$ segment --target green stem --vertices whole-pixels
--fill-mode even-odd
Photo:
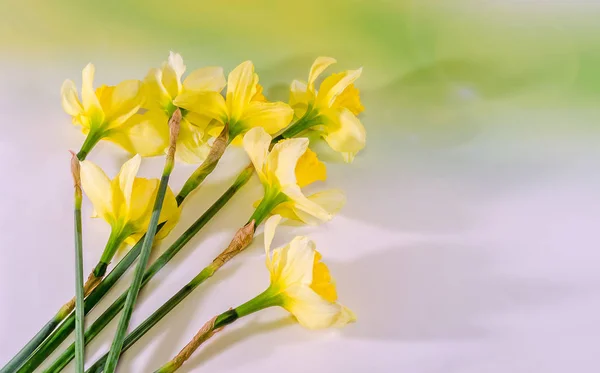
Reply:
[[[241,187],[247,183],[253,173],[253,167],[246,167],[240,174],[235,181],[219,199],[197,220],[152,264],[146,272],[142,283],[142,287],[146,285],[190,240],[194,235],[198,233],[237,192]],[[89,328],[85,334],[85,340],[86,344],[95,338],[103,329],[120,311],[124,305],[127,294],[125,291]],[[52,364],[45,372],[59,372],[63,368],[73,359],[74,353],[74,344],[71,344]],[[123,347],[125,351],[131,343],[130,335],[125,340]],[[104,359],[99,364],[98,361],[96,369],[103,367]],[[56,345],[60,344],[63,340],[58,340]]]
[[[108,266],[112,260],[117,251],[129,234],[128,229],[126,228],[119,229],[112,229],[108,240],[106,244],[102,254],[100,260],[96,266],[93,271],[94,276],[98,278],[103,277],[106,273]]]
[[[255,221],[255,226],[260,225],[269,215],[274,208],[289,199],[286,195],[282,193],[276,188],[268,188],[265,192],[265,196],[257,207],[248,221],[249,222],[253,220]]]
[[[104,136],[104,131],[90,131],[87,135],[82,146],[76,156],[81,161],[83,161],[95,146]]]
[[[75,344],[76,349],[75,353],[76,367],[76,373],[84,373],[84,299],[83,278],[83,260],[82,237],[81,205],[82,199],[80,186],[76,184],[75,201],[75,209],[74,213],[75,221],[75,247],[76,269],[76,298],[75,314],[76,318],[75,333],[76,337]]]
[[[305,130],[318,124],[320,124],[320,118],[317,112],[313,110],[309,107],[303,117],[291,125],[283,132],[277,136],[273,139],[272,144],[276,143],[283,139],[288,138],[294,137],[299,134]]]

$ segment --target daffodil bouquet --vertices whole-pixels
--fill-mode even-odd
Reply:
[[[289,103],[267,101],[252,62],[245,61],[232,70],[226,80],[221,67],[203,67],[185,75],[186,67],[180,54],[172,53],[160,68],[152,68],[143,80],[126,80],[114,86],[103,85],[94,89],[95,67],[90,63],[83,69],[81,95],[70,79],[62,85],[62,107],[86,136],[79,151],[73,154],[71,165],[74,183],[75,297],[63,305],[48,322],[2,369],[1,373],[32,372],[75,330],[75,341],[44,372],[59,372],[74,358],[77,373],[84,372],[84,348],[120,312],[121,317],[109,352],[90,366],[87,372],[114,372],[121,354],[138,340],[193,291],[251,243],[260,225],[266,221],[264,231],[267,268],[271,275],[271,285],[257,297],[210,319],[183,350],[156,372],[172,372],[179,368],[200,345],[223,328],[240,318],[268,307],[281,306],[287,310],[304,326],[311,329],[345,325],[355,319],[353,312],[337,303],[336,285],[313,242],[305,237],[297,237],[280,249],[270,250],[277,225],[284,219],[312,225],[331,220],[345,203],[344,193],[336,189],[305,195],[302,189],[308,185],[326,179],[326,167],[309,147],[310,139],[323,139],[348,163],[365,147],[366,131],[357,116],[364,110],[355,83],[362,69],[341,72],[319,79],[325,70],[337,61],[327,57],[318,57],[310,69],[307,83],[295,80],[291,84]],[[127,331],[138,293],[247,182],[255,172],[264,189],[246,223],[235,232],[230,243],[190,281],[128,335]],[[149,258],[154,242],[167,236],[178,222],[185,200],[217,166],[229,144],[243,146],[251,161],[241,172],[230,187],[157,259],[148,267]],[[84,283],[81,211],[84,193],[94,209],[94,215],[110,224],[111,232],[95,266]],[[122,166],[118,174],[111,178],[87,157],[101,139],[111,141],[133,155]],[[96,320],[84,331],[84,318],[137,259],[130,287]],[[177,195],[169,188],[169,178],[177,161],[198,165]],[[160,179],[147,179],[136,176],[143,158],[165,155],[165,163]],[[122,259],[112,267],[112,262],[118,249],[129,247]]]

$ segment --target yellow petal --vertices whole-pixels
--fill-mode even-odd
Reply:
[[[183,87],[184,91],[188,90],[193,91],[210,91],[221,92],[225,86],[226,82],[222,67],[204,67],[194,71],[187,76],[183,83]]]
[[[128,214],[131,208],[132,192],[134,181],[138,172],[141,162],[141,158],[138,153],[129,160],[123,164],[117,177],[125,206],[125,213]]]
[[[186,67],[184,64],[182,56],[178,53],[173,52],[171,51],[168,58],[168,64],[175,73],[178,81],[180,81],[184,73],[185,73]]]
[[[203,116],[216,119],[223,123],[227,122],[227,107],[223,97],[219,92],[205,91],[200,92],[190,91],[184,91],[173,100],[173,104],[178,107],[183,108],[189,111],[203,115]]]
[[[154,202],[157,193],[159,182],[157,179],[135,178],[132,185],[127,215],[122,217],[136,230],[134,231],[144,233],[147,229],[150,220]]]
[[[138,112],[143,102],[142,87],[142,83],[138,80],[126,80],[115,86],[110,97],[109,105],[105,109],[106,120],[108,123],[108,128],[114,128],[121,125]]]
[[[91,202],[97,215],[108,221],[110,223],[114,216],[112,207],[113,205],[112,201],[111,182],[102,169],[90,161],[85,161],[81,162],[81,179],[82,187]]]
[[[280,186],[284,188],[289,185],[296,186],[296,177],[295,170],[299,159],[307,150],[309,142],[307,138],[293,138],[281,141],[274,146],[268,156],[264,168],[267,178],[273,182],[277,182]]]
[[[109,131],[106,139],[113,142],[122,147],[130,153],[135,154],[139,154],[144,157],[155,156],[164,154],[165,150],[168,147],[169,141],[168,116],[161,110],[157,111],[153,110],[142,114],[136,114],[133,116],[119,128]]]
[[[181,88],[181,83],[177,74],[173,68],[169,64],[165,64],[162,69],[162,77],[161,81],[163,85],[168,93],[171,99],[175,98],[180,92]]]
[[[255,81],[257,82],[255,86],[255,92],[252,97],[250,101],[260,101],[265,102],[267,101],[264,95],[263,94],[263,87],[258,82],[259,79],[257,74],[255,74]]]
[[[295,172],[297,185],[302,188],[316,181],[325,181],[327,177],[326,167],[324,163],[319,160],[316,153],[309,149],[307,149],[305,153],[300,157],[296,165]]]
[[[261,127],[257,127],[248,131],[243,138],[243,146],[254,166],[256,171],[262,182],[266,182],[265,175],[263,171],[267,156],[271,140],[271,136],[265,132],[265,130]]]
[[[65,80],[61,88],[61,101],[64,111],[68,114],[72,116],[77,116],[81,114],[83,110],[83,108],[78,96],[77,90],[73,81],[69,80]]]
[[[333,64],[337,62],[334,58],[326,57],[318,57],[314,62],[311,68],[309,73],[308,88],[310,91],[314,91],[314,84],[316,80],[323,72],[326,68]]]
[[[267,261],[266,264],[271,272],[272,267],[271,260],[271,246],[275,233],[277,227],[280,223],[283,218],[279,215],[273,215],[265,222],[264,235],[264,243]]]
[[[104,115],[98,98],[95,93],[93,86],[93,83],[95,71],[94,65],[90,63],[82,70],[82,104],[87,116],[89,117],[91,121],[90,125],[101,125],[104,119]]]
[[[159,223],[166,222],[156,236],[158,240],[165,238],[169,234],[179,221],[181,209],[178,207],[175,196],[170,188],[168,188],[166,193],[161,212],[159,219]]]
[[[317,251],[315,251],[315,257],[313,267],[313,275],[312,282],[309,287],[322,298],[330,302],[335,302],[337,299],[337,292],[334,281],[326,264],[321,261],[322,255]]]
[[[180,129],[177,141],[176,150],[176,157],[181,161],[187,163],[200,163],[205,159],[210,148],[206,142],[207,138],[203,129],[192,125],[186,118],[183,118],[180,124]]]
[[[150,69],[143,82],[144,87],[143,90],[145,95],[147,96],[145,102],[144,107],[149,110],[165,110],[170,105],[172,100],[167,90],[162,82],[163,73],[161,69],[155,68]]]
[[[296,117],[301,118],[305,114],[312,96],[308,91],[307,85],[297,80],[294,80],[291,85],[290,90],[290,105],[293,109]]]
[[[341,74],[334,74],[325,79],[321,85],[317,97],[317,105],[326,108],[331,108],[335,100],[345,89],[357,79],[359,78],[362,72],[362,68],[360,69],[347,71]]]
[[[233,121],[237,121],[241,116],[246,106],[256,92],[257,77],[254,73],[254,66],[251,61],[245,61],[231,71],[228,77],[226,100],[230,119]]]
[[[272,134],[278,132],[289,124],[293,117],[294,112],[290,106],[282,102],[275,102],[271,103],[256,101],[252,101],[246,108],[243,115],[240,119],[240,121],[244,128],[263,127],[267,133]]]
[[[353,85],[355,84],[350,84],[337,98],[334,102],[332,106],[334,108],[345,108],[351,111],[355,115],[357,115],[364,111],[364,108],[360,100],[360,93],[358,89]]]
[[[274,275],[271,280],[280,290],[286,292],[288,288],[300,284],[308,287],[312,281],[312,273],[315,254],[314,247],[314,243],[304,236],[296,236],[289,244],[284,247],[274,251],[274,257],[276,261],[273,263]]]
[[[328,119],[332,122],[327,125],[325,139],[331,148],[338,152],[343,153],[346,161],[350,162],[357,153],[365,147],[366,141],[366,132],[364,127],[358,118],[347,109],[343,109],[328,115]]]
[[[290,288],[286,294],[283,307],[287,310],[294,316],[303,327],[313,330],[328,328],[334,326],[339,318],[343,308],[338,304],[330,302],[322,298],[309,287],[301,286],[295,286]]]
[[[301,221],[307,224],[312,225],[331,220],[333,216],[329,213],[320,205],[304,196],[297,185],[290,185],[281,190],[293,203],[286,205],[289,206]]]
[[[319,192],[312,194],[307,197],[310,201],[315,203],[325,210],[329,214],[333,216],[337,214],[343,207],[346,203],[346,196],[342,190],[334,189]]]
[[[348,308],[342,305],[340,305],[341,308],[334,323],[333,322],[332,327],[342,327],[357,320],[355,313]]]

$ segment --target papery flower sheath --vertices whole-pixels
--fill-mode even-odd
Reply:
[[[142,90],[142,83],[138,80],[126,80],[115,86],[109,86],[103,85],[94,90],[93,85],[95,70],[94,65],[90,63],[82,70],[82,90],[80,99],[74,82],[68,79],[64,82],[61,89],[61,99],[63,108],[72,118],[73,123],[81,126],[82,132],[88,136],[86,140],[90,149],[101,139],[106,139],[120,144],[124,133],[129,132],[131,126],[128,122],[138,111],[143,103],[144,97]],[[157,140],[156,134],[146,133],[147,137],[145,141],[152,142]]]
[[[225,85],[225,79],[222,67],[206,67],[195,70],[190,73],[182,80],[186,67],[181,56],[176,53],[171,52],[167,61],[159,68],[151,68],[144,80],[144,90],[147,98],[143,107],[147,112],[136,115],[131,119],[132,131],[122,138],[121,146],[133,153],[138,153],[144,156],[150,156],[162,154],[168,145],[169,135],[168,122],[178,106],[176,102],[180,96],[197,101],[197,97],[209,92],[219,95]],[[206,130],[212,118],[207,108],[199,104],[188,105],[183,111],[178,139],[176,157],[181,161],[188,163],[198,163],[204,160],[210,149],[208,142],[211,136]],[[152,139],[152,143],[148,143],[148,138]]]
[[[238,66],[228,75],[226,96],[214,93],[199,96],[187,95],[181,95],[174,101],[175,105],[187,109],[196,106],[204,107],[217,122],[212,125],[212,133],[216,136],[222,129],[224,125],[228,124],[230,139],[234,140],[237,136],[241,136],[252,127],[263,127],[269,134],[273,134],[288,126],[293,116],[293,111],[288,104],[281,102],[267,102],[262,93],[262,86],[258,83],[259,77],[254,71],[254,66],[251,61],[245,61]]]
[[[126,242],[130,244],[136,243],[146,231],[150,220],[154,201],[158,190],[159,180],[136,177],[141,161],[140,155],[136,155],[124,163],[118,175],[111,181],[96,164],[86,160],[81,163],[81,179],[83,190],[92,203],[95,210],[95,216],[101,217],[111,225],[112,235],[121,237]],[[157,234],[157,239],[165,238],[178,221],[180,212],[173,193],[168,187],[159,219],[159,223],[167,222]]]
[[[318,180],[325,180],[326,176],[325,165],[317,159],[315,153],[308,149],[309,140],[305,138],[295,138],[283,140],[274,145],[270,152],[269,148],[272,138],[263,128],[253,128],[244,136],[243,145],[253,164],[265,190],[265,197],[261,203],[265,206],[264,199],[271,201],[272,213],[280,214],[287,218],[300,221],[309,224],[313,224],[330,220],[333,216],[345,203],[345,196],[340,190],[330,190],[316,193],[307,197],[302,193],[301,188]]]
[[[335,59],[327,57],[318,57],[313,64],[309,73],[308,82],[293,81],[291,85],[290,104],[299,118],[308,114],[313,122],[311,129],[319,132],[332,149],[342,154],[345,162],[351,162],[356,154],[365,147],[366,139],[366,132],[364,127],[357,117],[364,109],[361,103],[359,91],[354,85],[354,81],[360,77],[362,69],[352,70],[332,74],[323,80],[318,89],[314,86],[316,81],[326,68],[335,63]]]

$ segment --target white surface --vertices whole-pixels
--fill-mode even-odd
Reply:
[[[311,234],[337,281],[341,301],[357,313],[359,322],[339,331],[310,332],[291,322],[283,310],[270,310],[238,322],[215,337],[182,368],[182,372],[264,373],[347,372],[473,373],[598,372],[600,364],[596,351],[600,340],[600,240],[597,233],[600,222],[600,154],[596,115],[577,110],[514,111],[478,122],[473,136],[457,141],[452,131],[430,134],[387,133],[370,120],[369,147],[352,166],[332,165],[326,187],[342,187],[348,192],[348,205],[333,222],[316,228],[284,228],[275,239],[281,245],[299,232]],[[66,73],[54,73],[39,81],[40,70],[25,81],[4,75],[0,111],[3,132],[0,142],[1,200],[0,223],[0,363],[6,362],[73,293],[72,196],[68,149],[77,149],[83,137],[70,125],[59,104],[58,89],[64,76],[78,74],[75,68]],[[208,318],[261,292],[268,282],[260,234],[254,245],[191,295],[121,359],[120,372],[151,372],[178,352]],[[137,325],[199,271],[226,245],[236,228],[246,220],[261,190],[255,179],[143,290],[131,324]],[[187,204],[181,224],[158,249],[163,251],[229,184],[243,155],[230,151],[216,173]],[[86,274],[97,260],[109,231],[104,221],[88,219],[91,209],[86,199],[84,210],[84,241]],[[114,175],[126,155],[110,144],[102,144],[90,157]],[[114,321],[87,349],[90,363],[107,350],[118,320]],[[88,317],[94,320],[130,283],[130,272]],[[143,162],[142,175],[150,177],[160,174],[161,158]],[[177,191],[193,168],[177,167],[172,181]]]

